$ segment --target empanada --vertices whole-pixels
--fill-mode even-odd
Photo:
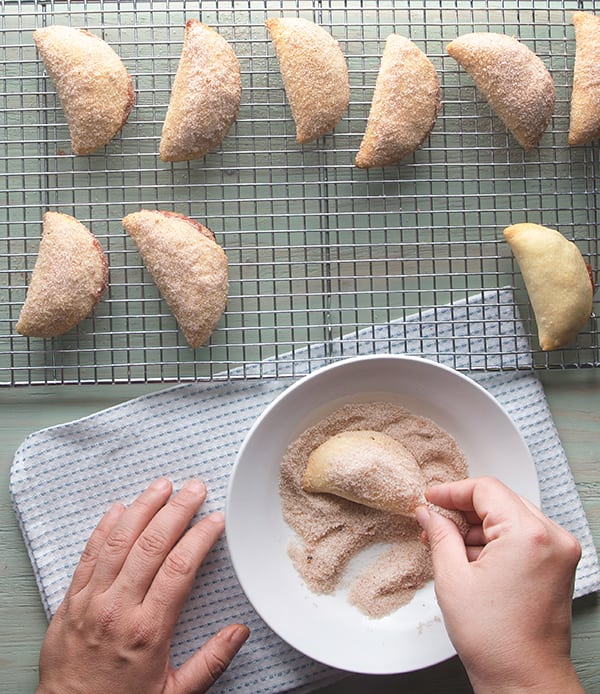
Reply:
[[[228,295],[228,261],[225,253],[210,230],[199,223],[174,212],[141,210],[125,217],[122,221],[124,228],[131,236],[139,250],[145,265],[152,276],[161,294],[169,306],[191,347],[198,347],[208,340],[225,308]]]
[[[203,157],[222,142],[238,115],[241,101],[241,78],[239,62],[230,44],[215,30],[199,21],[191,19],[186,22],[184,43],[161,136],[160,147],[160,157],[164,162],[191,160]]]
[[[392,33],[387,39],[376,83],[365,134],[356,157],[356,166],[361,168],[380,167],[397,163],[420,146],[433,129],[441,103],[440,98],[440,83],[434,66],[424,53],[409,39]]]
[[[565,346],[573,340],[592,313],[593,285],[589,269],[575,243],[569,241],[558,231],[531,223],[519,223],[504,229],[504,235],[511,248],[520,267],[538,327],[538,338],[542,350],[554,350]]]
[[[108,264],[103,249],[90,231],[76,219],[68,215],[49,211],[44,214],[42,233],[38,254],[16,329],[22,335],[47,338],[64,334],[90,314],[100,299],[108,284]]]
[[[576,44],[568,140],[569,145],[580,145],[589,143],[600,137],[600,17],[586,12],[575,12],[572,19],[575,29]]]
[[[470,75],[492,109],[499,117],[524,149],[530,149],[537,145],[551,120],[555,103],[555,86],[550,73],[540,58],[524,44],[505,34],[481,32],[460,36],[448,45],[447,51]]]
[[[132,80],[120,58],[106,42],[85,30],[66,26],[54,25],[38,29],[33,32],[33,38],[46,69],[54,83],[68,124],[73,152],[78,155],[86,155],[108,143],[124,125],[134,104],[134,93]]]
[[[277,55],[284,86],[296,127],[296,138],[299,143],[305,143],[316,139],[332,131],[343,115],[349,104],[349,81],[346,61],[338,42],[324,29],[311,21],[301,18],[272,18],[265,21]]]
[[[424,496],[425,481],[420,468],[412,454],[397,440],[381,432],[368,430],[344,431],[328,439],[310,453],[303,479],[304,491],[330,493],[372,508],[405,515],[413,515],[417,505],[427,503]]]

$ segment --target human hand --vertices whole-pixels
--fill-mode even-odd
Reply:
[[[40,654],[40,682],[37,694],[135,694],[188,694],[205,692],[224,671],[249,635],[247,627],[237,624],[226,626],[205,644],[177,670],[169,662],[170,641],[179,615],[201,563],[224,529],[224,518],[220,512],[209,514],[186,531],[188,525],[207,495],[203,483],[192,480],[170,499],[173,487],[168,480],[158,479],[127,508],[117,503],[108,511],[92,534],[73,576],[71,584],[48,629]]]
[[[534,506],[497,480],[490,478],[470,479],[430,487],[425,494],[429,501],[441,507],[463,511],[470,527],[464,540],[453,522],[424,507],[417,508],[417,518],[431,546],[436,592],[448,633],[467,671],[474,689],[479,692],[583,692],[570,659],[571,604],[575,569],[581,554],[580,545],[572,535],[546,517]]]

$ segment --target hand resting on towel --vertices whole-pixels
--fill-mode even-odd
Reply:
[[[170,641],[179,615],[201,563],[224,529],[224,516],[218,512],[207,515],[186,531],[191,520],[205,499],[206,491],[202,483],[192,480],[173,496],[171,482],[159,478],[128,507],[116,503],[103,517],[87,544],[66,595],[50,624],[40,655],[40,681],[37,693],[129,694],[133,692],[178,694],[206,691],[224,671],[250,634],[246,626],[239,624],[225,626],[177,670],[169,662]]]

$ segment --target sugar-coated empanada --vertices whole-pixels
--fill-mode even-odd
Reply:
[[[564,347],[574,339],[592,313],[593,285],[589,269],[575,243],[567,240],[559,231],[531,223],[519,223],[504,229],[504,235],[511,248],[520,267],[538,327],[538,337],[541,348],[546,351]]]
[[[580,145],[589,143],[600,137],[600,17],[586,12],[575,12],[572,19],[575,29],[576,45],[568,140],[569,145]]]
[[[299,143],[305,143],[316,139],[332,131],[343,115],[349,104],[349,81],[346,61],[338,42],[321,26],[302,18],[272,18],[265,21],[277,55],[284,86],[296,127],[296,138]]]
[[[376,83],[365,133],[356,158],[356,166],[361,168],[380,167],[397,163],[420,146],[433,129],[441,103],[440,98],[440,84],[435,68],[427,56],[409,39],[392,33],[387,39]]]
[[[228,261],[225,253],[210,230],[194,220],[173,212],[141,210],[125,217],[121,222],[136,244],[146,267],[152,276],[162,296],[168,304],[191,347],[198,347],[208,340],[225,308],[228,295]]]
[[[106,42],[86,30],[58,25],[52,25],[33,31],[33,38],[46,69],[54,83],[68,124],[73,152],[79,155],[86,155],[108,143],[123,127],[134,104],[134,93],[132,80],[120,58]]]
[[[330,493],[372,508],[412,516],[418,504],[425,504],[425,481],[420,468],[413,455],[397,440],[381,432],[368,430],[345,431],[328,439],[310,453],[303,479],[303,489],[309,492]]]
[[[44,214],[42,233],[38,254],[22,309],[16,327],[17,332],[23,335],[48,338],[64,334],[90,314],[100,299],[108,283],[108,264],[103,249],[90,231],[76,219],[66,214],[49,211]]]
[[[448,53],[468,72],[494,112],[498,115],[522,147],[527,150],[537,145],[551,120],[555,103],[555,86],[550,73],[540,58],[524,44],[509,35],[490,32],[480,32],[462,35],[447,46]]]
[[[186,22],[184,43],[161,136],[160,157],[164,162],[192,160],[203,157],[221,143],[238,117],[241,99],[241,78],[239,62],[232,47],[217,31],[197,20],[192,19]]]

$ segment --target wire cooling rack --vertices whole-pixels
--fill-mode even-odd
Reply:
[[[594,269],[598,267],[598,147],[567,147],[569,104],[575,46],[570,14],[577,9],[594,10],[594,2],[441,0],[369,1],[241,0],[189,2],[41,2],[0,2],[1,29],[0,164],[4,184],[0,193],[0,382],[5,385],[30,384],[178,381],[246,376],[246,367],[270,358],[277,376],[279,359],[311,361],[311,348],[353,333],[368,352],[367,329],[488,290],[511,286],[530,346],[536,368],[596,366],[600,364],[595,314],[573,348],[542,354],[520,273],[501,234],[505,225],[526,220],[557,228],[576,242]],[[140,208],[176,210],[209,226],[230,257],[229,305],[208,345],[191,351],[121,225],[121,217]],[[101,151],[81,158],[71,154],[65,117],[31,39],[34,28],[53,23],[84,27],[105,39],[120,55],[135,82],[136,104],[122,132]],[[242,68],[243,100],[239,118],[220,148],[200,161],[164,165],[157,156],[159,137],[182,44],[185,21],[196,17],[217,29],[233,46]],[[22,337],[14,331],[39,244],[42,214],[51,208],[74,216],[94,232],[110,258],[110,287],[93,315],[64,337],[46,340]],[[432,134],[421,149],[398,166],[366,171],[354,168],[354,157],[363,134],[384,41],[392,31],[411,37],[435,63],[442,85],[443,108]],[[538,149],[525,153],[476,92],[469,76],[446,54],[447,43],[460,34],[475,30],[504,32],[520,38],[538,54],[552,72],[558,93],[554,118]],[[302,16],[321,24],[338,39],[347,58],[351,85],[350,107],[333,134],[305,146],[298,145],[276,58],[263,23],[267,16]],[[514,368],[514,355],[501,354],[499,368]]]

